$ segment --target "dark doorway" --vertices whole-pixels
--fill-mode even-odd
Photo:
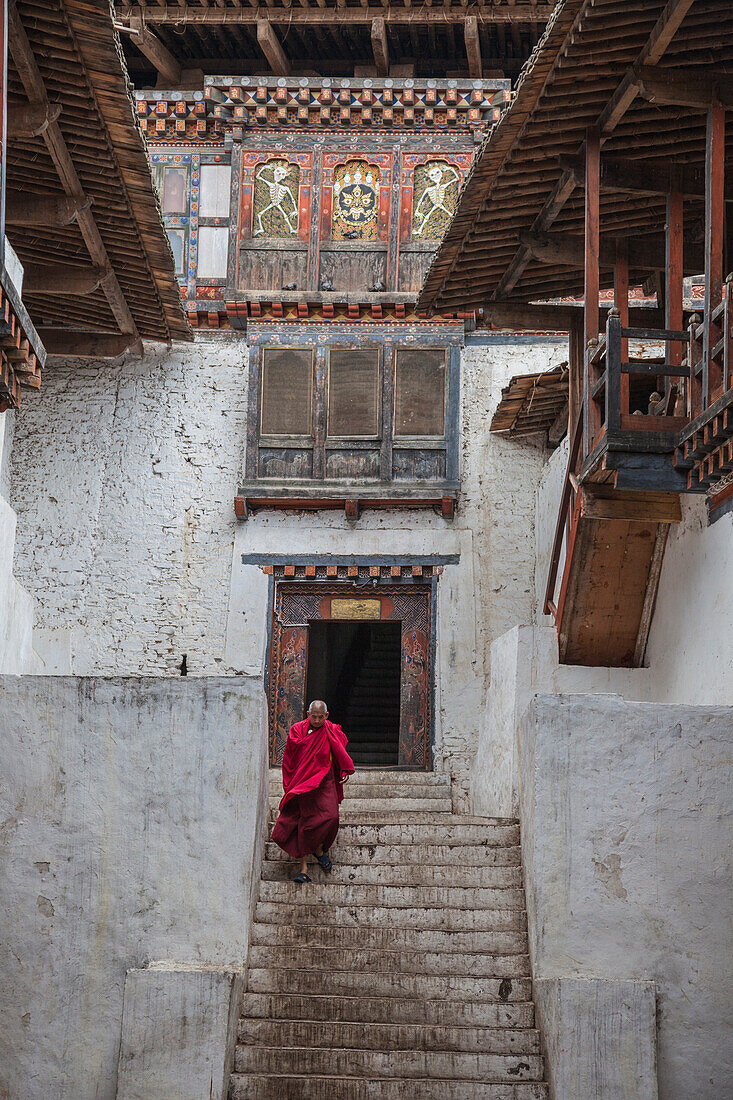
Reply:
[[[360,622],[316,621],[309,623],[306,700],[321,699],[327,701],[331,719],[342,726],[349,740],[349,750],[356,765],[365,766],[397,766],[399,757],[401,626],[400,621]]]

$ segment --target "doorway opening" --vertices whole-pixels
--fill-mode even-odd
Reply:
[[[349,751],[356,765],[392,767],[398,766],[399,752],[401,650],[401,622],[341,622],[332,620],[309,622],[306,705],[313,699],[325,699],[332,720],[342,726],[349,740]]]

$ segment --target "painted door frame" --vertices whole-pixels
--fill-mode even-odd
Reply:
[[[432,770],[433,713],[435,651],[435,584],[430,582],[416,584],[378,583],[367,588],[360,584],[289,581],[276,579],[273,591],[268,683],[269,749],[271,767],[280,764],[288,731],[291,725],[305,717],[309,624],[316,621],[356,621],[331,615],[331,599],[380,599],[380,618],[362,621],[401,621],[400,728],[398,766],[416,770]]]

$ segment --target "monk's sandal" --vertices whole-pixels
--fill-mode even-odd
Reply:
[[[301,883],[312,882],[312,880],[305,872],[301,872],[293,878],[293,882],[297,883]]]
[[[328,873],[332,870],[333,864],[327,852],[325,852],[321,855],[313,854],[324,872]]]

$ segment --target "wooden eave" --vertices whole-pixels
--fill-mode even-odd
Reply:
[[[564,164],[579,153],[588,127],[596,124],[632,66],[636,64],[666,6],[659,0],[560,0],[543,36],[520,76],[513,102],[487,136],[464,185],[455,216],[432,263],[418,301],[418,309],[476,309],[495,300],[526,302],[583,294],[583,267],[548,263],[532,257],[509,289],[502,289],[502,279],[521,249],[520,234],[529,234],[560,181]],[[603,142],[602,159],[635,160],[666,170],[671,160],[690,169],[704,169],[706,112],[704,107],[663,105],[637,95]],[[733,71],[733,10],[725,0],[698,0],[690,6],[655,70],[660,75],[682,67],[698,71],[701,77],[727,78]],[[603,189],[600,200],[601,239],[663,232],[666,213],[666,195]],[[574,186],[548,230],[561,238],[583,236],[583,186]],[[694,231],[703,214],[703,196],[686,200],[686,222]],[[649,268],[630,269],[631,284],[648,278]],[[727,139],[726,166],[733,158],[733,140]]]
[[[56,134],[65,146],[99,236],[99,253],[106,255],[108,267],[100,269],[89,249],[89,221],[84,234],[77,217],[64,225],[8,224],[7,233],[24,267],[89,269],[95,261],[102,277],[99,286],[90,293],[48,293],[38,290],[23,294],[30,316],[38,327],[128,334],[131,344],[142,338],[154,341],[189,340],[193,337],[184,313],[172,255],[153,185],[144,139],[136,118],[132,95],[108,0],[16,0],[15,9],[48,103],[61,105]],[[43,135],[10,138],[7,145],[7,185],[9,193],[63,199],[69,195],[69,177],[63,179]],[[11,102],[28,103],[29,78],[18,70],[18,50],[11,34],[7,93]]]
[[[567,364],[545,372],[514,376],[502,391],[502,397],[491,421],[490,432],[509,432],[513,437],[529,435],[549,430],[563,410],[567,408],[569,392],[569,374]]]

